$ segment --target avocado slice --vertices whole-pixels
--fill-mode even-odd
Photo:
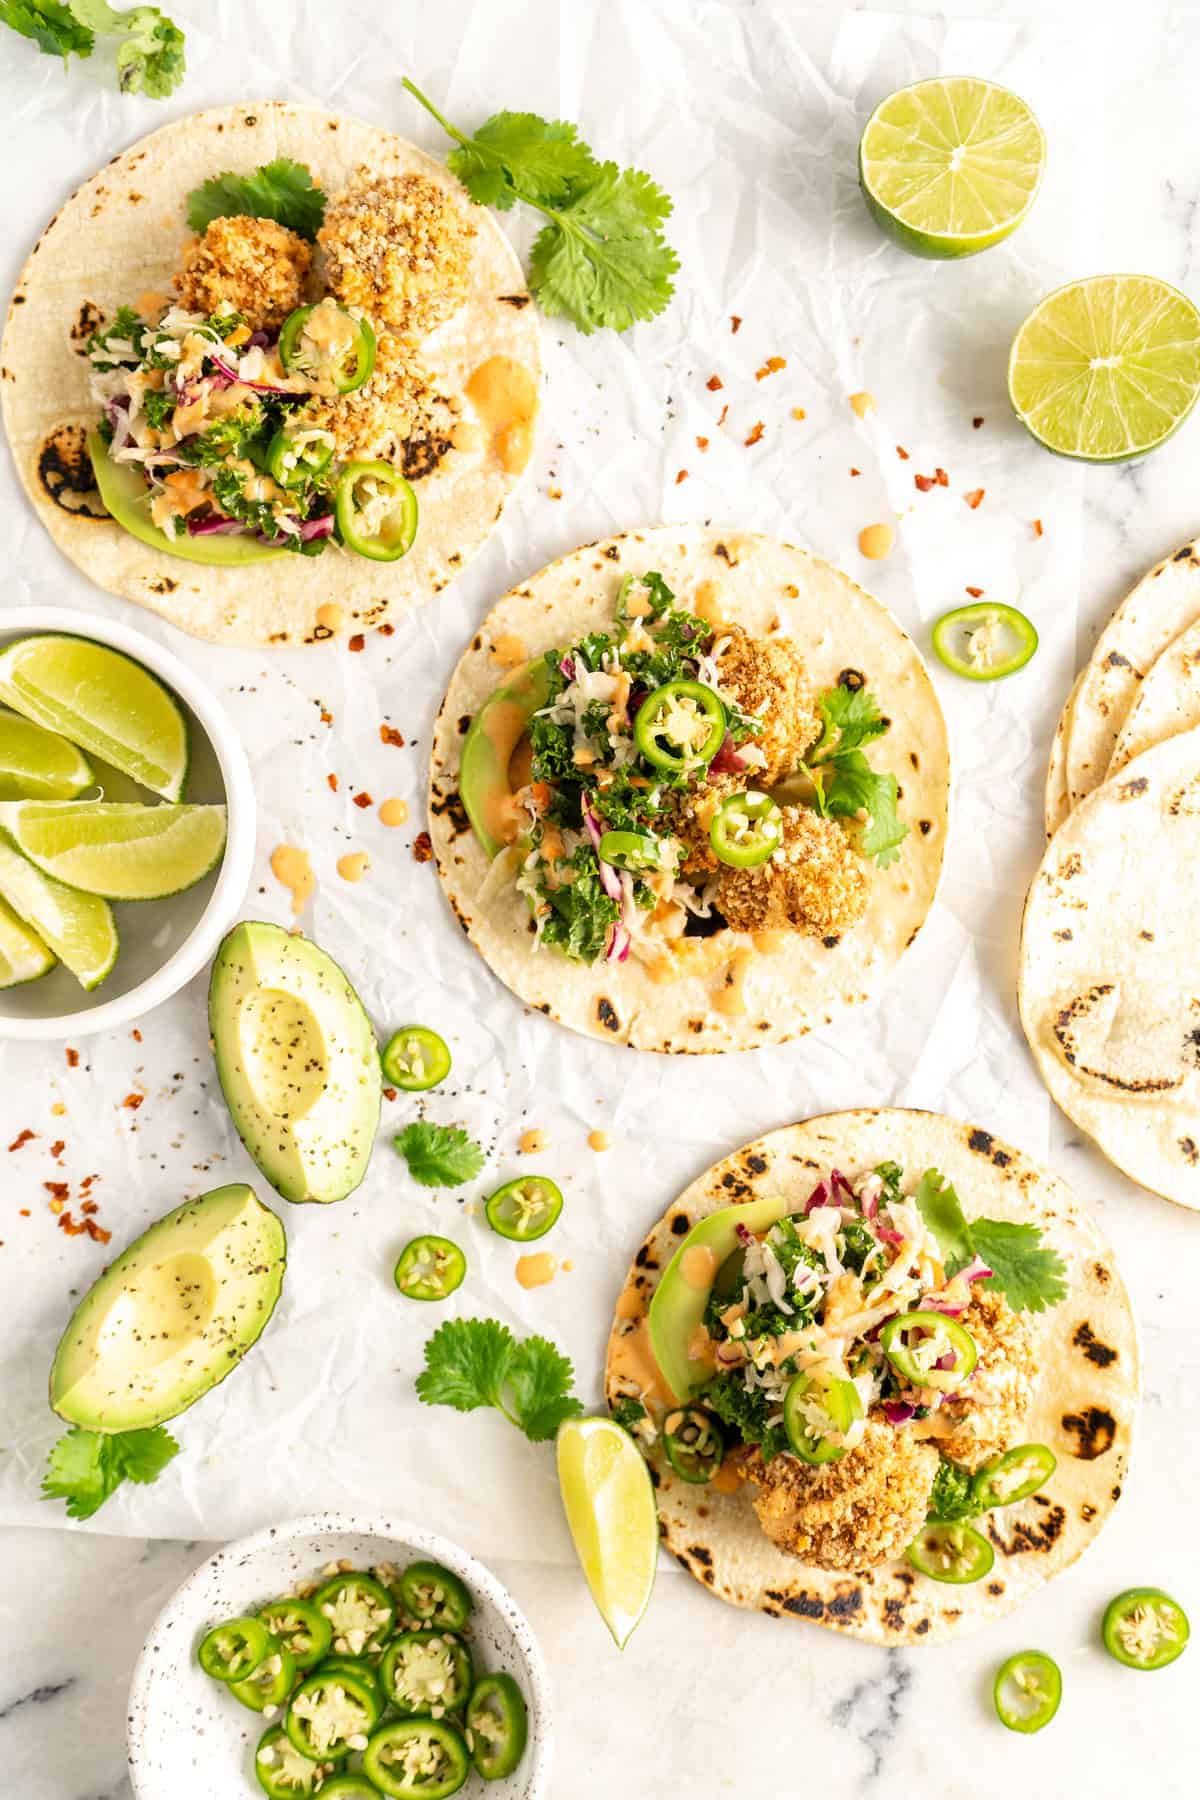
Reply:
[[[783,1197],[770,1197],[720,1210],[699,1221],[685,1237],[658,1284],[649,1307],[649,1329],[653,1353],[667,1386],[681,1403],[713,1375],[713,1365],[708,1358],[689,1356],[689,1344],[702,1322],[709,1297],[722,1265],[740,1248],[736,1228],[738,1224],[757,1235],[797,1208]]]
[[[252,535],[211,535],[195,537],[184,534],[174,540],[150,521],[147,485],[136,465],[114,463],[102,437],[97,432],[89,433],[87,441],[99,495],[110,517],[132,536],[162,552],[184,560],[213,565],[247,565],[272,560],[292,552],[264,544]]]
[[[509,764],[535,713],[548,703],[551,673],[544,657],[524,665],[479,708],[467,732],[460,761],[460,795],[473,830],[489,857],[494,858],[511,840],[513,818]]]
[[[286,1237],[281,1221],[245,1184],[220,1187],[183,1204],[151,1226],[104,1271],[79,1304],[59,1344],[50,1373],[50,1405],[63,1419],[94,1431],[109,1433],[151,1427],[182,1413],[231,1372],[258,1339],[272,1315],[282,1287],[286,1263]]]
[[[374,1030],[352,985],[338,965],[315,944],[274,924],[246,921],[227,934],[212,967],[208,1014],[222,1094],[246,1149],[275,1190],[288,1201],[330,1203],[346,1198],[363,1180],[373,1147],[381,1110],[382,1072]]]

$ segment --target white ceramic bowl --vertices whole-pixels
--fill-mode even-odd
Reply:
[[[431,1558],[461,1577],[475,1600],[470,1637],[478,1671],[511,1673],[523,1692],[529,1712],[529,1743],[518,1769],[507,1780],[485,1783],[473,1773],[460,1793],[467,1800],[543,1800],[549,1792],[551,1733],[546,1670],[528,1622],[504,1587],[480,1562],[442,1537],[397,1520],[331,1514],[294,1520],[232,1543],[211,1557],[179,1588],[155,1622],[135,1668],[130,1695],[127,1744],[131,1781],[137,1800],[248,1800],[261,1792],[253,1771],[253,1752],[268,1723],[238,1703],[200,1670],[195,1653],[204,1633],[221,1620],[249,1612],[314,1577],[329,1563],[345,1558],[359,1568]]]
[[[21,637],[41,633],[80,636],[111,646],[145,665],[177,696],[187,718],[192,740],[187,800],[227,805],[228,835],[223,861],[206,879],[180,894],[161,900],[118,905],[116,910],[121,949],[115,967],[101,986],[88,995],[61,965],[40,980],[0,992],[0,1039],[70,1039],[136,1022],[187,983],[210,958],[237,913],[249,882],[255,849],[256,801],[248,763],[238,736],[216,699],[176,656],[136,630],[105,619],[58,607],[0,608],[0,648]]]

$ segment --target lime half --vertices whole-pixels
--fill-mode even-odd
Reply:
[[[1190,412],[1200,391],[1200,313],[1186,296],[1157,278],[1132,274],[1089,277],[1058,289],[1043,300],[1018,331],[1010,355],[1008,377],[1010,399],[1019,419],[1040,442],[1058,454],[1095,462],[1122,461],[1146,453],[1171,436]]]
[[[67,739],[11,712],[0,710],[0,799],[22,798],[70,800],[95,783],[94,772],[86,757]]]
[[[557,1465],[564,1508],[575,1547],[596,1604],[619,1648],[623,1648],[645,1612],[654,1583],[659,1538],[657,1517],[648,1469],[631,1436],[611,1419],[596,1417],[569,1421],[561,1427],[557,1440]]]
[[[90,754],[101,757],[151,791],[173,801],[181,798],[188,765],[188,727],[176,699],[141,663],[84,637],[40,636],[16,641],[0,653],[0,700],[29,720],[64,736]]]
[[[1045,164],[1045,138],[1037,119],[1025,102],[1006,88],[967,76],[927,80],[893,93],[879,105],[866,126],[859,147],[859,176],[867,206],[880,227],[905,249],[924,258],[947,259],[972,255],[1002,241],[1020,224],[1036,196]]]
[[[20,918],[4,900],[0,897],[0,989],[7,989],[38,979],[55,966],[57,959],[37,933]]]
[[[88,991],[100,985],[114,965],[119,948],[117,932],[111,909],[105,900],[70,889],[44,875],[28,861],[0,833],[0,895],[24,923],[32,927]]]
[[[0,802],[0,824],[18,848],[43,874],[85,893],[115,900],[147,900],[170,896],[194,885],[214,867],[223,853],[226,835],[226,810],[219,806],[145,806],[83,802]]]

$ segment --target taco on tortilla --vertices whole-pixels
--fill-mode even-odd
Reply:
[[[725,1600],[777,1616],[791,1613],[876,1642],[929,1642],[964,1632],[1003,1614],[1080,1554],[1110,1514],[1124,1482],[1139,1386],[1137,1336],[1128,1299],[1104,1239],[1061,1182],[986,1132],[938,1115],[888,1109],[834,1114],[774,1132],[718,1164],[683,1193],[640,1247],[618,1302],[605,1369],[608,1404],[650,1458],[664,1542],[686,1569]]]
[[[765,537],[684,525],[628,534],[575,552],[523,584],[494,609],[457,668],[437,722],[432,761],[431,830],[444,886],[460,922],[500,978],[531,1005],[580,1031],[649,1049],[686,1052],[742,1048],[792,1037],[830,1019],[834,1008],[863,998],[914,939],[934,899],[945,844],[949,759],[942,715],[917,649],[884,608],[838,571],[800,550]]]
[[[311,108],[274,102],[214,109],[165,127],[117,158],[65,203],[19,278],[4,338],[3,414],[18,468],[32,501],[58,544],[98,585],[147,605],[194,634],[228,642],[290,645],[387,622],[447,585],[493,529],[529,458],[538,403],[538,328],[515,254],[493,221],[440,165],[394,135]]]

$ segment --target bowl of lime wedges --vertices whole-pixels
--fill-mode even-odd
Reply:
[[[0,609],[0,1039],[74,1038],[131,1023],[171,996],[206,964],[238,910],[250,877],[255,845],[255,796],[245,752],[222,707],[181,661],[147,636],[117,623],[62,608]]]

